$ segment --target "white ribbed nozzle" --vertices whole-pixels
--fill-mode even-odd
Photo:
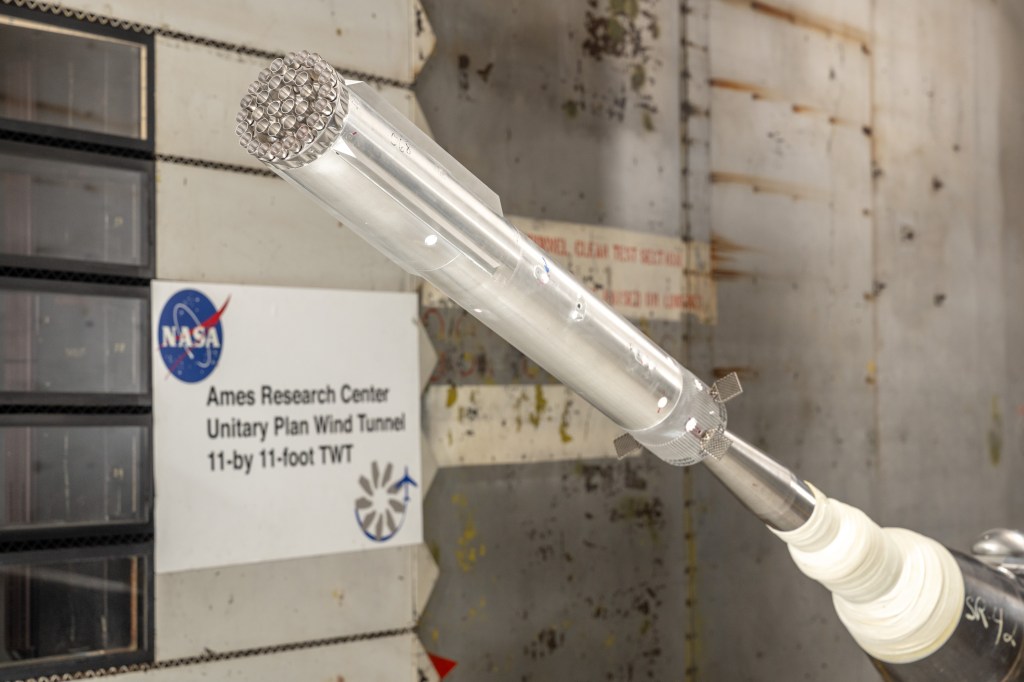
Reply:
[[[773,531],[788,544],[794,561],[803,573],[819,582],[833,593],[833,602],[840,619],[860,646],[872,657],[890,663],[908,663],[922,659],[938,650],[950,637],[959,622],[964,603],[965,589],[962,573],[951,553],[934,540],[904,529],[880,527],[858,509],[829,498],[814,488],[816,504],[812,517],[800,528],[790,531]]]

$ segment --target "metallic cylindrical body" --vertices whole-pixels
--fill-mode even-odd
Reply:
[[[488,189],[363,82],[346,81],[314,55],[299,53],[274,63],[252,84],[240,110],[238,134],[243,145],[286,180],[314,197],[324,208],[406,270],[424,278],[584,398],[665,461],[679,465],[696,463],[721,443],[726,412],[710,388],[595,295],[503,217]],[[304,120],[280,114],[284,109],[309,111]]]
[[[730,432],[725,435],[731,442],[729,449],[720,459],[710,457],[704,460],[706,466],[734,496],[759,518],[776,530],[787,531],[799,528],[811,517],[815,507],[815,497],[808,485],[791,471]]]

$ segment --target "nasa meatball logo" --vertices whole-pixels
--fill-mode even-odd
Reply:
[[[230,295],[218,309],[205,294],[193,289],[184,289],[172,295],[165,304],[160,316],[158,331],[158,345],[162,359],[168,370],[168,376],[172,375],[185,383],[196,383],[202,381],[214,371],[220,359],[224,342],[224,332],[221,320],[230,300]]]

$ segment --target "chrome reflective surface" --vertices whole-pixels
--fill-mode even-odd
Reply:
[[[1002,528],[996,528],[984,532],[975,540],[971,550],[972,555],[980,561],[989,565],[999,567],[1017,574],[1024,573],[1024,533],[1018,530]]]
[[[730,491],[739,501],[763,521],[775,529],[786,531],[797,529],[809,519],[815,508],[815,497],[809,486],[791,471],[771,458],[760,450],[727,431],[725,435],[733,443],[720,459],[709,457],[704,460],[704,464]]]
[[[365,83],[346,80],[309,53],[295,53],[262,71],[242,99],[236,131],[244,148],[407,271],[427,280],[492,330],[568,386],[664,460],[675,465],[692,465],[721,447],[727,412],[709,388],[505,219],[495,194]],[[317,83],[316,99],[304,125],[284,108],[305,106],[312,93],[297,101],[292,84],[303,79],[304,92]]]

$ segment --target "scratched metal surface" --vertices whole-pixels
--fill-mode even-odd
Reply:
[[[425,647],[460,662],[447,681],[499,680],[545,682],[553,680],[678,680],[684,665],[681,638],[684,622],[685,583],[681,578],[686,548],[682,519],[682,472],[648,459],[624,463],[600,461],[442,469],[437,475],[424,509],[431,526],[429,545],[440,565],[440,575],[418,629]]]
[[[988,526],[1024,524],[1024,498],[1015,487],[1024,466],[1021,364],[1014,351],[1022,347],[1022,234],[1019,219],[1024,123],[1021,119],[1021,10],[1012,3],[963,0],[886,0],[845,2],[710,0],[710,232],[715,247],[720,325],[690,331],[690,363],[697,371],[741,371],[748,392],[730,405],[731,426],[834,496],[860,506],[883,525],[907,526],[961,549]],[[827,593],[797,573],[784,549],[702,471],[694,472],[697,562],[692,616],[698,640],[695,680],[875,680],[879,678],[836,620]],[[693,237],[704,238],[698,220]]]

